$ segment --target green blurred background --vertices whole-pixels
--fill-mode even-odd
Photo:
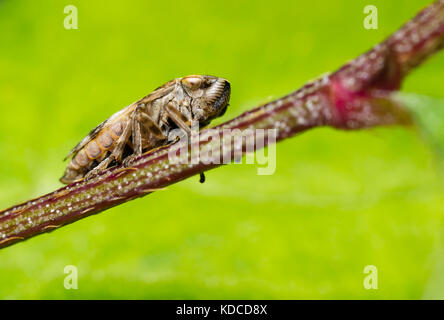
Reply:
[[[434,153],[414,129],[392,127],[353,132],[343,132],[328,128],[316,129],[277,144],[277,171],[272,176],[258,176],[256,165],[233,164],[208,172],[206,184],[199,184],[197,177],[22,243],[0,250],[0,299],[81,299],[85,298],[212,299],[218,298],[311,299],[444,298],[444,278],[439,270],[444,267],[443,190]],[[2,0],[0,7],[0,207],[4,208],[56,189],[66,164],[62,160],[68,151],[96,125],[112,114],[170,79],[189,74],[210,74],[226,77],[232,84],[231,106],[219,124],[256,105],[288,93],[325,72],[332,71],[385,38],[431,1],[342,0],[300,1],[118,1],[22,1]],[[434,57],[409,76],[402,90],[444,99],[444,53]],[[365,30],[363,7],[368,4],[377,5],[379,17],[378,30]],[[64,30],[64,5],[78,6],[79,30]],[[64,290],[65,265],[76,265],[79,271],[79,290]],[[363,285],[365,265],[375,265],[378,269],[378,290],[366,290]]]

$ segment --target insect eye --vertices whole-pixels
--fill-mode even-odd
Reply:
[[[196,89],[200,87],[202,83],[202,79],[200,77],[194,76],[190,76],[182,79],[182,83],[186,86],[192,89]]]

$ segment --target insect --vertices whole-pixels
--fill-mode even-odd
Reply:
[[[191,75],[169,81],[146,96],[116,113],[92,130],[81,142],[76,145],[66,157],[65,160],[72,156],[63,176],[60,181],[66,185],[83,178],[87,179],[113,165],[122,164],[127,165],[144,152],[169,143],[168,134],[171,130],[179,128],[190,134],[190,126],[193,121],[197,121],[200,127],[207,125],[211,120],[224,114],[227,108],[231,91],[229,82],[223,78],[205,75]]]

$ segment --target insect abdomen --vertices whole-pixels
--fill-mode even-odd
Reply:
[[[82,149],[77,152],[68,165],[64,175],[60,180],[63,183],[68,184],[84,177],[84,176],[90,169],[95,160],[99,162],[105,158],[108,151],[111,151],[115,143],[123,132],[124,126],[123,121],[118,121],[108,127],[103,128],[96,137],[85,145]]]

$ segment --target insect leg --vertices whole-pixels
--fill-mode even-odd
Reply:
[[[121,161],[122,153],[123,155],[124,148],[127,143],[132,131],[132,124],[133,124],[132,120],[133,114],[128,121],[126,126],[122,134],[117,141],[116,145],[113,150],[110,156],[108,157],[112,159],[109,161],[115,160],[119,162]]]
[[[166,107],[166,112],[169,118],[181,129],[185,131],[188,136],[191,136],[191,132],[189,122],[182,113],[175,108],[173,107],[171,103],[168,103]]]
[[[175,108],[169,103],[166,108],[166,111],[171,120],[175,122],[178,127],[185,131],[189,138],[190,136],[191,138],[191,132],[189,122],[182,113]],[[205,181],[205,176],[203,172],[201,172],[200,175],[200,183],[204,183]]]
[[[128,166],[134,159],[142,154],[142,142],[141,129],[141,125],[139,121],[137,116],[133,116],[132,119],[132,136],[133,154],[132,154],[128,156],[123,160],[123,164],[124,166]],[[141,113],[139,112],[137,108],[135,112]]]
[[[142,153],[142,144],[141,129],[140,124],[137,120],[135,116],[133,120],[132,133],[132,138],[134,154],[139,157]]]
[[[138,112],[136,116],[138,123],[146,129],[153,135],[158,139],[161,140],[167,139],[167,138],[163,133],[161,129],[155,122],[151,117],[144,112]]]
[[[130,136],[132,129],[132,115],[128,121],[127,119],[126,125],[124,129],[122,134],[117,141],[115,146],[111,154],[101,162],[95,168],[90,171],[85,175],[85,179],[88,179],[107,168],[113,160],[120,162],[123,152],[125,146]]]

